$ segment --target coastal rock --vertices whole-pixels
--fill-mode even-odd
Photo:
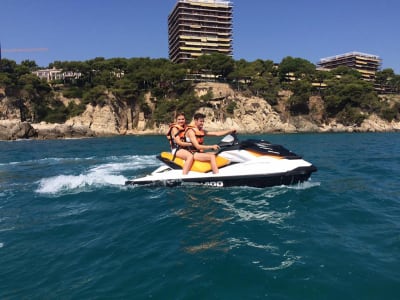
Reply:
[[[115,113],[110,105],[98,106],[87,105],[86,109],[82,115],[72,118],[66,121],[65,125],[76,126],[81,126],[89,128],[94,132],[99,135],[114,135],[119,134],[119,131],[117,119]]]
[[[70,125],[87,127],[98,136],[118,135],[125,134],[132,134],[145,129],[148,121],[144,118],[144,113],[139,111],[139,107],[130,107],[125,103],[116,99],[114,95],[110,95],[106,105],[101,106],[99,105],[95,106],[88,104],[83,114],[67,120],[65,124]]]
[[[146,125],[146,121],[144,115],[143,111],[142,113],[141,111],[139,114],[138,126],[137,124],[137,130],[142,131],[144,130]]]
[[[15,105],[9,98],[5,96],[5,92],[0,89],[0,120],[21,120],[21,113],[19,109],[15,107]]]
[[[306,117],[302,116],[298,116],[294,117],[291,117],[290,120],[290,124],[295,127],[295,132],[304,132],[302,133],[309,132],[316,132],[320,131],[320,127],[316,124],[311,121]]]
[[[234,128],[238,130],[238,132],[253,134],[251,133],[274,132],[296,132],[296,127],[286,122],[282,121],[278,113],[269,105],[265,99],[258,97],[246,97],[233,91],[228,84],[212,83],[212,90],[214,96],[216,94],[222,97],[217,101],[212,101],[213,107],[203,107],[198,111],[206,115],[206,121],[205,125],[207,129],[212,131],[217,130],[222,130]],[[227,114],[224,110],[226,103],[234,103],[235,108],[232,115]]]
[[[34,137],[38,136],[37,135],[37,133],[33,127],[27,122],[22,122],[18,120],[0,120],[0,140],[7,140],[26,139]]]
[[[398,122],[393,122],[395,121],[390,122],[380,119],[376,114],[372,114],[370,117],[365,120],[364,120],[359,129],[360,131],[365,132],[383,132],[396,131],[400,131],[400,123]]]
[[[214,99],[219,99],[223,98],[232,97],[234,96],[234,92],[230,85],[225,83],[224,83],[202,82],[197,84],[196,83],[195,89],[194,87],[195,92],[198,97],[201,97],[205,95],[210,92],[212,93]]]
[[[92,137],[96,136],[94,132],[88,127],[83,125],[79,125],[57,124],[49,124],[45,122],[42,122],[38,124],[32,124],[32,127],[36,129],[38,139],[48,139],[71,138],[75,138]]]

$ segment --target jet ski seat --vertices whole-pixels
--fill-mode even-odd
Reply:
[[[184,164],[184,160],[180,158],[176,157],[175,157],[173,161],[173,154],[169,152],[162,152],[160,156],[156,158],[158,158],[162,161],[167,164],[171,167],[175,169],[177,169],[182,168]],[[206,173],[212,170],[210,162],[203,162],[195,160],[192,166],[191,171]],[[220,156],[216,157],[217,166],[220,168],[229,164],[230,162],[229,160]]]

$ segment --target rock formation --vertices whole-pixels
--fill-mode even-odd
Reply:
[[[7,140],[26,139],[30,138],[37,137],[37,131],[32,127],[30,123],[26,122],[22,122],[14,119],[15,120],[0,120],[0,140]]]
[[[32,127],[36,130],[38,139],[47,139],[70,138],[74,138],[93,137],[97,134],[87,126],[83,125],[79,125],[73,124],[74,125],[66,124],[51,124],[44,122],[37,124],[32,124]]]
[[[351,126],[345,126],[334,119],[324,123],[323,114],[323,103],[321,98],[317,96],[311,97],[309,103],[310,115],[302,116],[291,116],[286,109],[286,102],[292,94],[288,91],[280,91],[278,105],[273,107],[263,98],[252,96],[248,97],[231,89],[228,84],[218,83],[200,83],[195,86],[195,91],[199,97],[210,94],[212,99],[207,99],[200,111],[206,115],[206,129],[211,130],[220,130],[234,128],[241,133],[267,133],[280,132],[284,133],[303,132],[355,132],[359,131],[366,132],[400,131],[400,122],[388,122],[375,115],[369,116],[359,127]],[[88,104],[83,114],[69,119],[63,124],[50,124],[43,122],[39,124],[31,124],[19,121],[21,112],[8,103],[8,100],[0,90],[0,121],[0,140],[10,140],[24,138],[50,139],[59,138],[71,138],[129,134],[165,134],[169,124],[160,124],[156,126],[150,126],[150,122],[145,117],[144,113],[140,111],[138,106],[130,106],[124,102],[118,100],[110,93],[104,106],[93,106]],[[150,108],[154,109],[149,93],[144,99]],[[233,105],[231,110],[227,109],[229,105]]]

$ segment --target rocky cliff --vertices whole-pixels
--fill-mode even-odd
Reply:
[[[199,97],[208,93],[213,95],[213,99],[207,101],[206,105],[199,110],[207,116],[205,127],[209,130],[218,130],[235,128],[241,133],[267,133],[280,132],[284,133],[305,132],[367,132],[400,131],[400,122],[387,122],[374,115],[370,116],[359,126],[344,126],[333,119],[328,122],[323,122],[322,110],[323,106],[321,98],[316,96],[311,98],[309,103],[311,115],[292,117],[286,110],[286,102],[292,93],[285,91],[280,92],[278,104],[273,108],[264,99],[253,96],[248,97],[231,89],[228,84],[216,83],[201,83],[196,86],[195,91]],[[20,117],[19,112],[7,105],[7,98],[3,96],[0,100],[0,125],[0,139],[6,140],[24,138],[37,138],[41,139],[82,137],[129,134],[164,134],[169,124],[150,125],[150,121],[145,119],[144,114],[136,107],[129,107],[126,103],[118,101],[110,94],[106,105],[102,106],[87,105],[86,109],[82,115],[69,119],[63,124],[49,124],[45,123],[33,124],[18,121]],[[228,107],[234,107],[230,111]]]

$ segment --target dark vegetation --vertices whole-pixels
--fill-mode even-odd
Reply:
[[[30,72],[39,69],[34,61],[24,61],[19,64],[11,60],[3,59],[0,63],[0,86],[6,95],[0,95],[0,100],[6,96],[14,107],[20,109],[22,119],[34,122],[63,122],[70,117],[81,114],[88,103],[102,106],[110,101],[110,92],[115,96],[115,101],[121,101],[132,107],[137,107],[151,120],[156,123],[170,123],[173,112],[182,111],[190,115],[201,106],[206,105],[215,96],[210,93],[200,99],[195,97],[192,83],[201,79],[199,74],[208,75],[212,80],[229,83],[232,88],[249,96],[254,95],[261,97],[273,106],[278,104],[278,91],[283,90],[290,90],[293,94],[287,101],[285,109],[292,115],[310,115],[309,102],[310,96],[319,95],[323,101],[323,119],[334,118],[345,125],[360,124],[369,114],[374,113],[387,120],[400,119],[400,104],[377,96],[376,88],[389,87],[392,92],[400,94],[400,75],[396,75],[391,68],[377,72],[375,83],[363,81],[357,71],[344,67],[340,67],[329,72],[316,70],[316,66],[310,62],[300,58],[286,57],[277,66],[270,60],[257,60],[249,62],[242,59],[237,61],[220,54],[202,56],[185,64],[175,64],[166,59],[134,58],[114,58],[110,59],[98,58],[82,62],[77,61],[55,62],[48,66],[82,74],[78,79],[72,77],[48,83]],[[78,102],[70,101],[67,106],[57,97],[60,93],[67,98],[80,98]],[[154,109],[150,108],[143,95],[150,92]],[[236,102],[230,102],[226,108],[227,114],[232,113],[236,106]]]

